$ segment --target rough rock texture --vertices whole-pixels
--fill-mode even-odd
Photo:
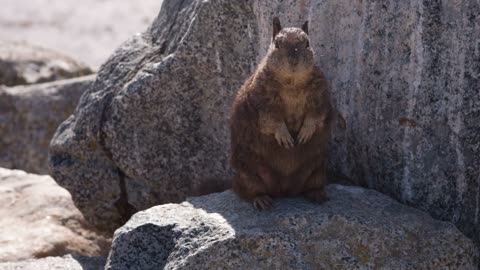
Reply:
[[[64,189],[58,186],[51,177],[28,174],[23,171],[0,169],[0,262],[4,262],[63,255],[69,252],[75,252],[89,256],[106,255],[109,246],[110,240],[98,234],[85,221],[78,209],[74,206],[69,193]]]
[[[19,86],[10,88],[0,87],[0,167],[25,170],[32,173],[49,174],[48,159],[48,147],[51,139],[57,127],[73,112],[80,97],[94,81],[95,75],[84,77],[28,86]]]
[[[361,184],[390,195],[402,202],[426,210],[438,219],[452,221],[460,230],[480,243],[480,15],[480,2],[467,0],[455,1],[319,1],[311,27],[315,32],[317,44],[322,50],[319,62],[324,68],[332,83],[337,108],[344,117],[346,129],[338,131],[332,144],[332,168]]]
[[[317,62],[331,82],[333,97],[340,114],[338,128],[332,141],[332,169],[364,185],[385,192],[406,203],[425,209],[438,218],[452,221],[466,234],[480,242],[480,158],[480,110],[479,80],[480,76],[480,3],[475,0],[441,1],[420,0],[406,1],[339,0],[263,1],[192,0],[176,1],[165,1],[160,15],[144,35],[135,37],[118,49],[102,69],[95,85],[84,97],[73,118],[64,123],[52,141],[51,164],[55,179],[73,193],[74,199],[90,220],[100,226],[113,228],[127,218],[130,212],[168,201],[177,201],[188,193],[190,185],[206,177],[228,177],[228,141],[227,116],[235,91],[266,51],[270,38],[272,15],[280,16],[284,26],[299,26],[306,20],[310,21],[311,44],[317,52]]]
[[[256,50],[248,36],[253,29],[245,27],[244,19],[254,20],[250,6],[233,3],[219,6],[195,1],[165,1],[158,17],[149,31],[132,39],[119,48],[100,70],[96,82],[82,98],[74,114],[60,126],[52,141],[50,162],[54,178],[61,185],[71,191],[73,199],[89,220],[103,229],[113,230],[124,222],[137,210],[145,209],[157,204],[182,201],[201,180],[209,178],[225,178],[229,175],[227,117],[232,97],[243,79],[249,73]],[[206,34],[205,25],[219,25]]]
[[[134,215],[128,223],[116,231],[110,254],[105,269],[300,269],[394,269],[398,270],[415,269],[476,269],[478,251],[473,242],[462,234],[453,224],[434,220],[426,213],[403,205],[384,195],[372,190],[331,184],[328,188],[331,200],[321,206],[301,199],[285,199],[275,201],[273,210],[262,212],[254,210],[251,204],[242,201],[230,191],[190,199],[182,204],[168,204],[152,208]]]
[[[0,41],[0,85],[12,86],[39,83],[87,75],[92,73],[91,69],[83,64],[69,57],[54,51],[22,42],[12,42]]]
[[[86,257],[75,255],[66,255],[62,257],[48,257],[40,259],[22,261],[20,262],[14,262],[0,263],[0,270],[103,270],[105,263],[105,259],[101,257]]]

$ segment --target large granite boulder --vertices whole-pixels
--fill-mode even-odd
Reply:
[[[331,200],[320,206],[302,199],[284,199],[275,201],[273,211],[257,211],[248,203],[241,200],[230,191],[193,198],[181,204],[166,204],[138,213],[125,225],[116,231],[105,270],[148,269],[383,269],[410,270],[431,269],[477,269],[478,251],[473,242],[462,234],[453,224],[434,220],[427,213],[405,206],[378,192],[357,187],[330,185],[328,190]]]
[[[0,85],[12,86],[39,83],[88,75],[94,72],[86,65],[58,52],[23,42],[16,42],[0,41]]]
[[[453,222],[460,230],[480,244],[480,15],[480,2],[468,0],[456,1],[346,1],[317,1],[315,16],[311,25],[316,37],[314,42],[321,50],[318,62],[324,69],[331,82],[337,108],[344,119],[345,130],[337,129],[331,148],[331,166],[333,170],[352,179],[357,183],[383,192],[406,204],[428,211],[436,218]]]
[[[106,256],[110,243],[110,239],[100,234],[86,222],[79,210],[74,206],[70,194],[64,189],[58,186],[51,177],[28,174],[23,171],[0,169],[0,262],[9,262],[51,256],[59,256],[72,252],[88,256]]]
[[[12,262],[0,263],[0,270],[104,270],[105,260],[103,257],[89,257],[74,255],[66,255],[62,257],[48,257],[40,259],[33,259],[24,261],[16,262]]]
[[[275,15],[280,17],[284,26],[298,26],[308,19],[310,23],[311,44],[317,52],[316,61],[331,82],[334,101],[339,112],[337,129],[332,140],[331,163],[332,170],[366,186],[380,190],[406,203],[425,209],[437,218],[452,221],[466,234],[480,242],[480,161],[479,95],[480,61],[479,3],[475,0],[449,1],[293,0],[279,1],[171,0],[165,1],[159,16],[146,33],[134,37],[118,49],[102,68],[95,84],[84,96],[74,115],[62,124],[52,142],[50,162],[55,179],[72,193],[77,204],[90,220],[99,226],[111,229],[125,221],[132,212],[160,203],[179,201],[191,191],[191,187],[205,178],[228,178],[228,136],[227,119],[230,105],[236,90],[267,50],[271,35],[271,19]]]
[[[0,167],[15,169],[19,169],[38,174],[49,174],[48,159],[48,149],[50,141],[57,127],[73,112],[80,97],[94,81],[95,75],[27,86],[7,87],[0,87]]]
[[[229,4],[225,1],[220,5],[204,2],[188,1],[165,1],[159,16],[148,31],[131,39],[121,46],[101,68],[93,85],[83,96],[74,114],[61,125],[52,140],[50,151],[50,162],[52,173],[56,181],[70,191],[75,202],[89,220],[100,228],[112,231],[125,222],[135,211],[145,209],[157,204],[182,201],[204,179],[224,179],[229,175],[227,113],[237,88],[251,70],[256,53],[255,40],[247,37],[256,29],[247,27],[245,20],[253,16],[248,6],[233,1]],[[209,27],[207,36],[205,27]]]

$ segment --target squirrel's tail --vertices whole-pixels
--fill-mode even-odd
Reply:
[[[232,188],[232,184],[231,180],[222,179],[216,178],[208,178],[210,179],[205,179],[195,186],[194,187],[191,196],[198,196],[209,195],[207,194],[222,192],[228,189]]]

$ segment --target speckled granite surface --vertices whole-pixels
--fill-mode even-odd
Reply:
[[[436,269],[476,269],[478,251],[471,240],[467,238],[450,223],[437,221],[424,212],[405,206],[378,192],[361,188],[336,185],[330,185],[327,189],[331,199],[321,206],[302,199],[284,199],[275,201],[273,210],[261,212],[253,209],[252,205],[241,200],[230,191],[190,199],[182,204],[169,204],[158,206],[136,214],[127,224],[116,231],[110,255],[106,266],[107,270],[132,269],[385,269],[405,270]]]

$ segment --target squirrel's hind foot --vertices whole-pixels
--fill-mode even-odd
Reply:
[[[253,199],[253,204],[254,208],[261,211],[262,210],[268,210],[272,208],[273,206],[273,201],[271,197],[267,195],[261,195],[263,196],[258,196]]]
[[[325,202],[329,200],[329,199],[324,189],[315,189],[317,190],[313,190],[306,192],[304,194],[306,198],[307,199],[309,200],[320,204]]]

